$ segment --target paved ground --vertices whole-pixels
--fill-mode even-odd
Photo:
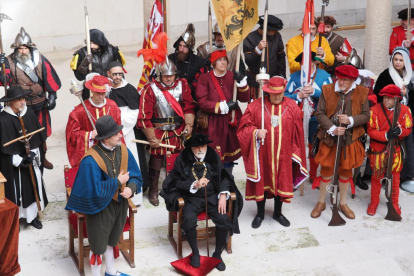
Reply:
[[[283,211],[285,215],[291,222],[291,227],[285,228],[272,219],[273,202],[267,203],[265,220],[259,229],[252,229],[250,225],[256,211],[255,202],[246,202],[240,220],[241,234],[233,237],[233,254],[222,253],[228,269],[223,274],[214,269],[211,275],[321,275],[414,275],[414,214],[414,202],[411,194],[401,191],[403,222],[390,222],[383,219],[386,213],[385,197],[381,198],[381,204],[375,217],[368,217],[365,212],[369,199],[369,191],[362,191],[357,188],[357,197],[353,200],[349,198],[349,205],[355,212],[357,217],[342,227],[327,227],[332,212],[327,209],[319,219],[312,219],[309,214],[317,200],[318,192],[310,189],[310,184],[305,182],[305,197],[300,197],[298,193],[292,203],[284,206]],[[63,179],[63,166],[68,163],[65,147],[65,130],[68,114],[79,100],[70,94],[68,89],[69,79],[74,77],[68,65],[73,52],[60,52],[58,53],[45,53],[55,67],[61,78],[64,87],[58,92],[58,104],[52,115],[54,133],[48,142],[49,148],[48,159],[54,163],[55,169],[44,174],[47,190],[51,202],[45,211],[44,228],[39,230],[22,226],[20,238],[19,258],[22,269],[21,275],[77,275],[77,271],[68,254],[68,231]],[[150,205],[144,194],[144,203],[139,207],[135,222],[135,258],[136,268],[132,270],[121,256],[115,263],[121,271],[134,275],[176,275],[169,263],[177,259],[166,237],[167,229],[167,213],[163,204],[156,208]],[[127,47],[121,47],[127,58],[127,78],[133,85],[137,84],[143,62],[135,57],[140,45]],[[342,32],[361,53],[364,46],[364,30]],[[245,176],[241,159],[235,173],[238,185],[243,193]],[[284,30],[282,34],[285,41],[297,34],[297,30]],[[200,253],[206,255],[206,243],[200,242]],[[184,255],[191,254],[188,244],[184,243]],[[199,44],[207,38],[198,38]],[[85,272],[90,273],[88,264]]]

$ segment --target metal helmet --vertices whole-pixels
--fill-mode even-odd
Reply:
[[[22,26],[20,30],[15,39],[15,41],[10,47],[13,49],[19,48],[20,46],[24,45],[28,47],[36,47],[36,46],[32,41],[30,36],[26,32],[24,28]]]
[[[213,28],[212,32],[214,33],[212,34],[217,34],[215,33],[221,34],[221,31],[219,27],[218,23],[216,23]]]
[[[192,50],[193,52],[195,45],[196,41],[194,36],[195,30],[194,26],[191,22],[187,27],[185,31],[177,40],[174,44],[173,47],[177,49],[181,40],[185,42],[188,48]]]
[[[359,69],[363,69],[364,67],[363,63],[360,57],[359,57],[355,48],[354,47],[351,51],[351,52],[347,57],[345,61],[345,65],[346,64],[352,65]]]
[[[162,75],[170,76],[172,75],[176,75],[177,73],[177,68],[175,64],[167,57],[166,56],[166,60],[162,63],[157,65],[157,75],[161,76]]]

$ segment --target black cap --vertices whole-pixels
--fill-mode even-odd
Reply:
[[[398,12],[398,18],[402,20],[407,20],[408,14],[408,8],[404,9]],[[411,18],[414,18],[414,8],[411,8]]]
[[[198,146],[206,145],[214,141],[210,140],[209,141],[209,136],[204,134],[198,133],[197,133],[191,136],[184,142],[185,148],[197,147]]]
[[[32,93],[32,90],[24,90],[19,86],[13,86],[7,89],[7,95],[1,98],[0,101],[1,102],[9,102],[18,99],[27,97],[28,95]]]
[[[302,63],[303,53],[303,52],[299,54],[295,59],[296,62]],[[312,52],[312,61],[316,61],[316,53],[312,51],[311,54]]]
[[[112,137],[114,135],[118,133],[123,129],[123,125],[119,125],[114,121],[113,117],[109,115],[106,115],[101,117],[96,121],[96,125],[97,135],[95,138],[97,140],[101,140]]]
[[[268,15],[268,20],[267,29],[270,30],[274,30],[278,31],[283,29],[283,24],[282,20],[272,15]],[[264,20],[264,16],[260,16],[259,19],[258,24],[259,24],[261,28],[263,28]]]
[[[113,61],[111,62],[110,62],[107,69],[108,71],[113,68],[115,67],[119,67],[123,68],[123,66],[121,62],[117,61]]]

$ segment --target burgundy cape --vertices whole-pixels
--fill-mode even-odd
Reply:
[[[222,115],[219,106],[221,100],[212,80],[210,72],[201,75],[198,81],[196,93],[196,98],[199,105],[200,109],[207,113],[209,117],[208,128],[204,130],[200,129],[201,133],[209,135],[210,140],[214,141],[210,145],[212,148],[221,147],[222,159],[225,162],[229,162],[237,160],[241,155],[241,151],[239,143],[237,139],[237,128],[239,123],[234,127],[229,125],[229,120],[231,113]],[[227,102],[232,100],[234,87],[233,72],[229,71],[222,77],[216,77],[221,87],[226,98]],[[249,87],[247,85],[244,87],[238,87],[237,91],[238,91],[237,99],[241,102],[248,102],[250,98],[249,91],[248,93]],[[238,123],[241,117],[240,107],[236,109],[236,119]]]
[[[300,109],[294,101],[286,97],[283,100],[279,105],[275,105],[270,102],[267,96],[265,96],[265,118],[264,120],[265,128],[268,132],[266,136],[264,145],[261,144],[261,140],[256,139],[257,132],[261,129],[261,98],[249,104],[241,120],[237,134],[241,147],[247,177],[246,190],[246,200],[253,200],[260,201],[264,199],[264,192],[268,192],[267,194],[268,198],[279,195],[284,202],[290,202],[293,197],[293,189],[298,187],[309,176],[306,167],[306,158],[303,127]],[[271,124],[271,116],[275,115],[279,116],[279,125],[274,128]]]
[[[89,137],[91,131],[93,131],[93,128],[81,103],[69,114],[68,122],[66,128],[66,142],[67,152],[70,164],[73,167],[77,167],[85,153],[88,151],[90,142]],[[106,99],[106,103],[103,107],[97,108],[91,104],[89,99],[84,102],[87,109],[90,113],[95,125],[97,119],[105,115],[111,115],[117,124],[121,126],[121,113],[115,102],[109,99]],[[94,140],[93,144],[97,144],[97,140]],[[122,142],[124,143],[123,137]]]

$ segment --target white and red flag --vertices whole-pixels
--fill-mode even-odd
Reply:
[[[155,49],[159,47],[154,43],[154,37],[159,33],[164,31],[163,3],[164,0],[155,0],[152,10],[151,15],[148,21],[147,29],[146,30],[143,45],[143,49]],[[147,60],[144,64],[141,77],[138,86],[138,91],[140,91],[149,80],[149,76],[150,76],[155,64],[154,60]]]

